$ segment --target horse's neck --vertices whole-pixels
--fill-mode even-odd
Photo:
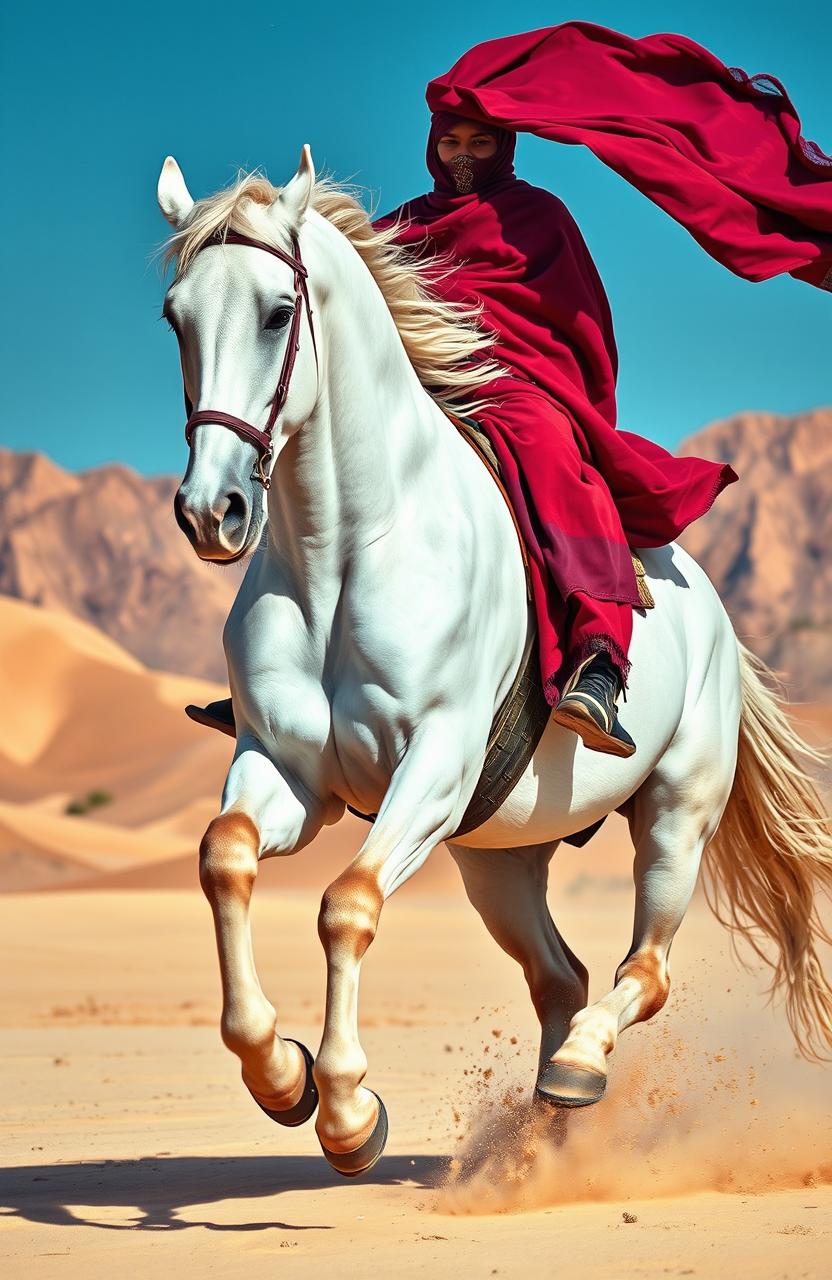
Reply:
[[[344,242],[324,268],[336,276],[325,302],[315,310],[320,357],[318,402],[312,416],[287,443],[276,464],[269,500],[269,550],[292,579],[292,594],[300,597],[305,611],[333,609],[346,571],[367,546],[387,534],[394,524],[406,487],[411,500],[414,486],[422,484],[429,502],[431,444],[442,416],[419,383],[405,353],[388,308],[357,254]]]

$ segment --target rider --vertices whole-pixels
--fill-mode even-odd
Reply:
[[[626,685],[633,609],[642,606],[629,546],[669,542],[688,521],[703,512],[733,473],[729,468],[693,459],[676,460],[654,446],[639,442],[673,467],[672,485],[685,487],[685,520],[671,525],[652,519],[651,506],[633,511],[632,474],[646,463],[614,430],[616,355],[611,318],[603,287],[575,222],[559,199],[514,177],[515,133],[442,112],[433,117],[427,149],[427,164],[435,189],[376,222],[377,228],[397,224],[397,242],[419,254],[440,255],[443,264],[432,287],[448,301],[482,306],[481,322],[496,334],[491,354],[505,371],[481,390],[489,404],[476,417],[492,444],[527,544],[543,685],[557,722],[578,733],[589,748],[620,756],[632,755],[636,744],[618,720],[615,703]],[[626,532],[608,484],[610,475],[617,478],[631,517]],[[230,704],[214,704],[210,711],[189,713],[209,724],[230,715]],[[648,475],[643,487],[668,488],[668,476]]]
[[[559,198],[514,176],[515,132],[442,111],[433,114],[426,157],[435,188],[378,221],[377,226],[398,225],[397,240],[418,254],[440,254],[434,287],[446,301],[481,305],[480,323],[496,336],[490,353],[504,372],[480,392],[490,403],[476,415],[495,451],[528,547],[544,689],[557,722],[578,733],[589,748],[620,756],[632,755],[636,745],[617,719],[616,702],[627,681],[633,609],[642,606],[629,545],[656,545],[671,541],[688,521],[705,512],[723,485],[735,478],[731,469],[696,459],[677,460],[647,442],[638,442],[673,471],[670,481],[678,496],[684,487],[683,518],[666,522],[652,508],[649,489],[667,488],[669,477],[646,473],[652,465],[614,430],[617,357],[610,313],[601,281],[576,224]],[[629,524],[624,527],[610,485],[620,489]],[[642,481],[641,503],[633,504],[633,473]]]
[[[641,603],[629,548],[665,545],[707,510],[723,487],[737,478],[730,467],[692,458],[676,458],[653,443],[616,428],[617,353],[608,303],[593,260],[569,211],[554,195],[514,177],[516,130],[591,148],[594,154],[687,228],[708,254],[745,279],[763,280],[785,271],[819,288],[832,289],[832,159],[802,135],[794,107],[780,82],[729,67],[687,37],[665,33],[636,40],[592,23],[569,22],[476,45],[426,88],[432,120],[426,156],[435,187],[375,224],[396,227],[396,240],[416,254],[440,255],[433,288],[446,300],[481,305],[481,323],[495,335],[492,354],[503,371],[482,392],[489,404],[476,415],[495,452],[528,548],[544,690],[557,720],[578,732],[589,747],[619,755],[631,755],[636,746],[617,721],[616,702],[627,682],[632,613]],[[233,730],[230,703],[204,720]]]

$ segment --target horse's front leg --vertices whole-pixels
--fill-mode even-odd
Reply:
[[[200,882],[213,912],[222,984],[221,1034],[225,1045],[241,1059],[243,1081],[259,1104],[278,1122],[293,1125],[308,1119],[317,1101],[310,1061],[300,1045],[277,1034],[277,1013],[261,988],[254,962],[249,910],[261,853],[293,851],[310,841],[321,825],[322,815],[300,799],[258,745],[241,743],[228,775],[221,814],[208,826],[200,846]]]
[[[353,1174],[369,1169],[381,1155],[387,1136],[386,1113],[378,1096],[362,1085],[368,1064],[358,1036],[358,999],[360,964],[375,935],[384,900],[422,865],[432,849],[454,829],[460,794],[460,769],[447,762],[447,743],[453,736],[437,741],[424,735],[419,743],[411,745],[394,774],[375,823],[355,860],[324,892],[319,918],[319,933],[327,960],[327,991],[325,1025],[314,1073],[320,1095],[317,1133],[327,1159],[340,1173]]]

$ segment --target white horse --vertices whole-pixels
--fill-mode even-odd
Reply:
[[[164,308],[178,334],[186,393],[203,420],[192,432],[188,468],[176,501],[179,521],[202,559],[228,563],[256,550],[223,633],[238,732],[220,812],[201,841],[200,880],[214,913],[223,991],[222,1038],[241,1060],[243,1080],[260,1105],[280,1123],[299,1124],[318,1106],[317,1134],[330,1164],[345,1174],[369,1169],[383,1149],[388,1124],[379,1096],[363,1085],[368,1063],[357,1036],[359,971],[385,901],[457,827],[478,780],[492,719],[518,670],[529,624],[521,556],[510,516],[488,472],[424,388],[474,396],[480,383],[460,359],[485,343],[472,320],[427,297],[420,275],[347,193],[315,177],[309,148],[304,148],[297,173],[282,191],[253,175],[195,205],[175,160],[166,159],[158,184],[158,202],[175,231],[167,247],[178,268]],[[702,570],[678,546],[643,552],[656,610],[635,616],[631,686],[622,716],[639,743],[630,760],[589,752],[574,735],[550,722],[530,765],[499,812],[452,848],[471,901],[498,943],[522,965],[543,1030],[536,1095],[557,1105],[581,1105],[601,1097],[618,1033],[661,1010],[669,992],[668,951],[690,901],[703,855],[721,919],[749,936],[773,969],[799,1046],[812,1056],[832,1044],[832,993],[818,963],[815,889],[832,887],[832,850],[822,808],[803,766],[808,749],[795,737]],[[357,855],[324,894],[318,924],[328,968],[325,1025],[317,1056],[281,1034],[254,967],[248,909],[260,858],[296,853],[342,816],[346,803],[378,815]],[[614,811],[627,815],[634,843],[635,914],[632,945],[607,995],[587,1006],[587,972],[560,935],[546,908],[547,867],[558,841]],[[259,469],[271,487],[259,485],[254,444],[212,417],[218,412],[262,431],[286,353],[286,329],[298,303],[298,358]],[[285,260],[297,247],[307,267],[311,317],[301,308],[299,278]],[[224,229],[278,248],[283,258],[243,243],[215,243]]]

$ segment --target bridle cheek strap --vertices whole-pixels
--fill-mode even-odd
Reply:
[[[292,236],[293,256],[278,248],[230,230],[224,234],[218,232],[201,246],[200,250],[213,245],[234,244],[257,248],[274,255],[293,268],[295,297],[286,348],[276,389],[271,402],[269,414],[265,427],[261,430],[237,416],[218,410],[204,409],[193,412],[191,402],[185,390],[185,406],[188,417],[185,426],[185,438],[190,447],[194,429],[200,424],[217,424],[229,428],[244,440],[254,445],[258,452],[258,465],[251,478],[261,482],[266,490],[270,487],[269,467],[273,450],[273,430],[278,416],[285,404],[299,348],[302,311],[305,305],[316,363],[318,359],[307,282],[307,272],[302,261],[297,236]]]

